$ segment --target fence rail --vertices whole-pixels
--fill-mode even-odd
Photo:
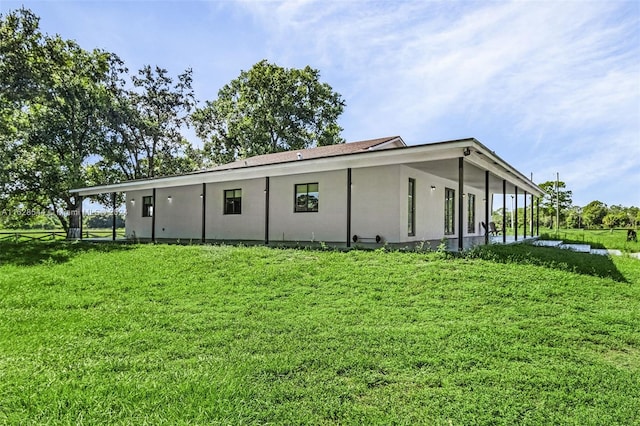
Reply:
[[[0,231],[0,241],[11,241],[15,242],[36,241],[44,241],[63,240],[67,238],[66,232],[61,230],[49,231],[40,230],[36,231]],[[106,239],[111,239],[113,235],[113,230],[83,230],[82,235],[82,239],[91,239],[95,238]],[[125,233],[124,229],[116,230],[116,238],[125,238]]]

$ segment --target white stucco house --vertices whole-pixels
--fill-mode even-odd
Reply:
[[[505,207],[508,194],[524,201],[528,235],[535,233],[534,200],[544,194],[537,185],[474,138],[407,146],[399,135],[365,141],[257,156],[193,173],[77,189],[72,191],[80,196],[108,193],[126,193],[126,235],[128,239],[146,241],[169,241],[236,242],[270,244],[304,244],[323,243],[334,246],[391,244],[403,246],[427,242],[438,244],[444,239],[451,248],[460,250],[490,240],[483,224],[489,224],[495,195],[497,204]]]

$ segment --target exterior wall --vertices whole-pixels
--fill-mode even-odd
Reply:
[[[400,208],[399,215],[400,242],[413,242],[433,240],[456,238],[460,235],[458,220],[459,204],[458,181],[445,179],[420,170],[401,165],[400,182],[397,192],[400,196],[399,204]],[[475,188],[464,184],[463,213],[463,236],[483,236],[484,232],[479,222],[484,221],[484,188]],[[455,203],[454,224],[455,233],[451,235],[444,235],[444,221],[445,188],[455,189]],[[408,178],[416,179],[415,236],[409,236],[407,232],[408,226]],[[469,193],[474,194],[476,198],[475,215],[475,232],[470,234],[467,230],[467,220],[468,216],[467,197]],[[430,188],[435,185],[435,189]]]
[[[208,183],[206,187],[206,240],[241,240],[264,241],[265,235],[265,196],[266,178],[218,183]],[[242,189],[242,197],[241,214],[224,214],[224,190]]]
[[[351,236],[358,235],[362,243],[374,243],[375,235],[380,235],[385,243],[412,243],[457,238],[460,231],[457,219],[459,206],[458,181],[442,178],[421,170],[399,165],[352,169],[351,200]],[[347,170],[270,177],[269,188],[269,241],[273,243],[284,242],[323,242],[344,245],[347,239]],[[205,236],[207,240],[265,241],[265,178],[252,179],[206,184],[206,221]],[[156,189],[156,239],[200,240],[202,236],[202,184]],[[151,239],[152,217],[142,217],[142,196],[152,196],[152,190],[127,192],[126,236],[132,239]],[[295,184],[319,183],[319,212],[294,212],[295,200]],[[484,221],[484,188],[475,188],[465,185],[465,194],[476,194],[476,225],[474,233],[467,233],[467,197],[463,198],[463,236],[468,237],[481,237],[485,233],[479,222]],[[456,190],[455,209],[455,235],[444,236],[444,205],[445,187]],[[224,190],[242,189],[242,214],[224,214]],[[415,236],[408,236],[408,178],[416,180],[415,209]]]
[[[126,238],[134,240],[139,238],[142,239],[147,239],[151,238],[152,228],[152,217],[142,217],[143,203],[142,205],[143,196],[152,196],[152,190],[142,190],[140,191],[131,191],[126,193],[126,213],[125,228]]]
[[[276,243],[280,241],[346,243],[347,199],[347,170],[270,177],[269,224],[269,241]],[[319,185],[319,199],[318,212],[294,212],[295,184],[316,183]]]
[[[156,228],[155,235],[157,239],[162,239],[201,240],[202,210],[202,200],[200,197],[202,187],[198,185],[185,186],[156,189],[156,208],[154,212],[156,224]]]
[[[352,216],[351,234],[367,238],[363,242],[374,242],[375,235],[380,235],[385,242],[394,243],[402,241],[400,229],[406,229],[406,205],[404,209],[405,215],[404,228],[399,228],[399,219],[402,203],[407,204],[407,189],[405,184],[403,192],[399,193],[400,182],[400,166],[385,166],[381,167],[360,168],[352,170]]]

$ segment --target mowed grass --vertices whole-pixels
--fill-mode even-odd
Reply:
[[[560,239],[568,243],[580,243],[591,244],[593,248],[597,248],[618,249],[627,252],[636,253],[640,253],[640,238],[635,241],[627,241],[627,229],[561,229],[556,233],[555,229],[541,228],[540,233],[546,239]],[[636,231],[639,235],[640,231]]]
[[[285,250],[256,247],[68,244],[67,243],[0,244],[0,424],[418,424],[441,425],[498,424],[638,424],[640,420],[640,261],[623,257],[604,260],[592,270],[582,267],[584,254],[528,246],[486,247],[462,258],[438,253]],[[560,257],[549,260],[549,251]]]

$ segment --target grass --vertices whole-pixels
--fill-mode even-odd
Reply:
[[[598,248],[617,249],[625,252],[636,253],[640,252],[640,240],[635,242],[626,240],[627,236],[627,229],[595,229],[591,230],[581,229],[560,229],[557,234],[555,229],[541,228],[540,232],[543,238],[550,239],[560,239],[567,243],[589,244],[594,248]]]
[[[640,261],[624,257],[606,258],[589,270],[583,254],[530,246],[483,247],[462,258],[436,253],[283,250],[255,247],[40,243],[0,244],[0,424],[418,424],[449,425],[472,424],[638,424],[640,417]]]

